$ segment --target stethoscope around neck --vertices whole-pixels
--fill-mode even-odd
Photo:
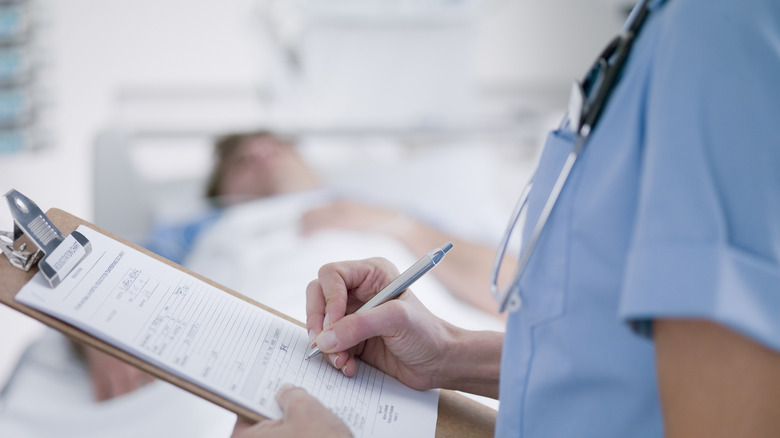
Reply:
[[[568,109],[560,128],[570,132],[575,136],[574,146],[568,155],[534,225],[527,243],[523,244],[515,271],[510,282],[502,289],[498,284],[500,271],[512,234],[524,213],[527,212],[528,201],[533,185],[533,178],[524,188],[513,211],[497,252],[491,273],[490,288],[491,293],[498,302],[500,312],[508,311],[512,312],[520,308],[522,304],[519,285],[534,249],[577,160],[582,153],[589,137],[601,115],[604,107],[619,78],[633,44],[649,13],[649,0],[642,0],[633,10],[624,29],[605,48],[588,71],[582,81],[574,81]]]

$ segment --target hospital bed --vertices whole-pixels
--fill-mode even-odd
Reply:
[[[287,133],[298,139],[300,150],[330,186],[354,198],[399,208],[424,218],[453,233],[490,244],[498,240],[511,206],[508,201],[528,176],[534,150],[511,156],[501,151],[502,142],[489,143],[484,133],[358,130],[302,131]],[[230,436],[234,415],[162,382],[155,382],[125,396],[102,403],[92,401],[87,373],[65,339],[55,332],[49,332],[26,351],[0,398],[0,430],[13,437],[70,436],[90,437],[155,436]],[[309,205],[295,198],[284,202],[262,200],[245,204],[224,214],[202,237],[185,266],[296,318],[305,319],[303,290],[323,262],[384,255],[403,269],[415,260],[397,243],[386,238],[333,230],[304,240],[298,234],[293,218]],[[155,224],[181,222],[211,208],[201,195],[211,162],[211,145],[215,136],[224,132],[204,130],[135,130],[108,128],[97,136],[94,147],[94,221],[99,227],[141,244]],[[420,299],[440,316],[466,328],[502,330],[502,322],[452,297],[432,276],[426,276],[412,287]],[[495,136],[517,146],[518,138]],[[496,408],[495,402],[481,400]]]
[[[527,177],[528,164],[521,156],[512,166],[500,148],[509,140],[495,132],[356,129],[304,130],[286,131],[287,136],[295,139],[302,155],[321,176],[330,192],[356,200],[399,209],[459,236],[492,245],[498,241],[512,205],[509,201]],[[296,219],[302,212],[323,201],[309,197],[295,200],[264,199],[232,208],[200,237],[185,265],[203,275],[300,319],[304,318],[301,293],[294,299],[282,299],[289,294],[274,291],[303,291],[322,264],[332,261],[379,256],[387,257],[401,269],[414,261],[400,245],[386,238],[343,231],[332,231],[305,238],[299,236]],[[212,161],[212,140],[222,132],[141,130],[131,132],[108,129],[97,138],[95,146],[95,224],[141,245],[155,224],[171,224],[188,220],[212,208],[202,195]],[[451,311],[453,322],[474,323],[471,307],[463,305],[463,313]],[[437,283],[429,288],[442,289],[443,297],[448,295]],[[442,305],[432,300],[434,308]]]
[[[323,129],[288,129],[280,132],[297,140],[300,152],[329,185],[349,192],[354,196],[387,205],[450,217],[448,221],[468,235],[499,217],[502,224],[519,189],[528,177],[535,159],[537,137],[528,135],[526,129],[473,131],[467,130],[384,130],[376,129]],[[153,224],[185,219],[210,207],[202,196],[211,164],[213,140],[226,130],[145,130],[107,129],[97,136],[94,148],[94,220],[96,224],[129,240],[138,241],[147,236]],[[265,127],[252,127],[245,130],[259,130]]]

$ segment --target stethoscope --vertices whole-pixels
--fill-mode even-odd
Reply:
[[[574,81],[568,109],[560,128],[568,130],[577,137],[573,147],[569,153],[534,225],[528,243],[523,245],[517,267],[510,283],[502,288],[498,286],[499,273],[512,233],[527,209],[529,195],[533,185],[533,178],[524,188],[513,211],[499,247],[493,266],[491,276],[490,291],[499,304],[499,312],[514,311],[520,308],[522,301],[519,291],[519,281],[525,270],[532,253],[576,161],[583,151],[590,134],[598,120],[607,101],[618,80],[632,46],[649,12],[648,6],[649,0],[643,0],[632,12],[624,29],[605,48],[588,71],[582,81]]]

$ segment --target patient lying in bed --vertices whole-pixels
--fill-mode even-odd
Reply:
[[[265,132],[227,135],[217,141],[215,149],[217,160],[206,190],[216,209],[190,222],[157,228],[145,246],[152,251],[192,269],[242,293],[250,295],[259,285],[245,278],[261,278],[266,285],[281,272],[293,269],[307,276],[302,288],[285,290],[304,290],[308,281],[316,277],[317,268],[326,262],[383,255],[379,250],[387,245],[401,246],[400,251],[416,259],[449,240],[455,244],[455,249],[448,257],[448,262],[433,271],[438,280],[455,296],[485,312],[497,315],[487,287],[495,249],[442,231],[426,222],[397,210],[344,199],[345,195],[328,187],[298,153],[293,143]],[[325,233],[337,238],[321,249],[301,247],[325,238]],[[304,271],[300,268],[311,254],[321,254],[313,270]],[[380,239],[384,245],[378,245],[370,239]],[[400,267],[408,260],[402,259],[397,261]],[[358,245],[350,244],[357,237]]]
[[[382,255],[404,269],[422,255],[450,240],[455,244],[446,261],[413,286],[420,299],[443,318],[470,329],[503,330],[503,323],[494,312],[487,285],[494,250],[445,233],[421,220],[391,209],[349,201],[327,187],[301,157],[292,144],[267,133],[228,135],[217,142],[217,163],[207,191],[217,209],[188,223],[157,228],[146,247],[205,276],[299,320],[305,320],[305,289],[323,263]],[[79,357],[56,333],[51,333],[29,350],[4,394],[8,406],[0,414],[0,431],[14,431],[13,436],[40,436],[69,429],[80,436],[117,435],[116,425],[119,420],[128,426],[128,436],[155,429],[154,436],[171,435],[153,428],[174,427],[175,436],[183,435],[180,427],[187,428],[186,436],[228,436],[232,427],[232,414],[160,382],[148,385],[153,379],[133,367],[91,349],[77,349],[86,359],[88,374],[79,365]],[[47,410],[35,401],[42,382],[50,395]],[[30,414],[50,420],[51,427],[30,423]],[[94,399],[109,403],[96,403],[88,398],[89,381]]]

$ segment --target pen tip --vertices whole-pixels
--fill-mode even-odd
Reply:
[[[448,242],[440,248],[445,253],[452,249],[454,245],[450,242]]]
[[[313,347],[307,354],[305,358],[305,360],[308,360],[317,355],[320,351],[317,347]]]

